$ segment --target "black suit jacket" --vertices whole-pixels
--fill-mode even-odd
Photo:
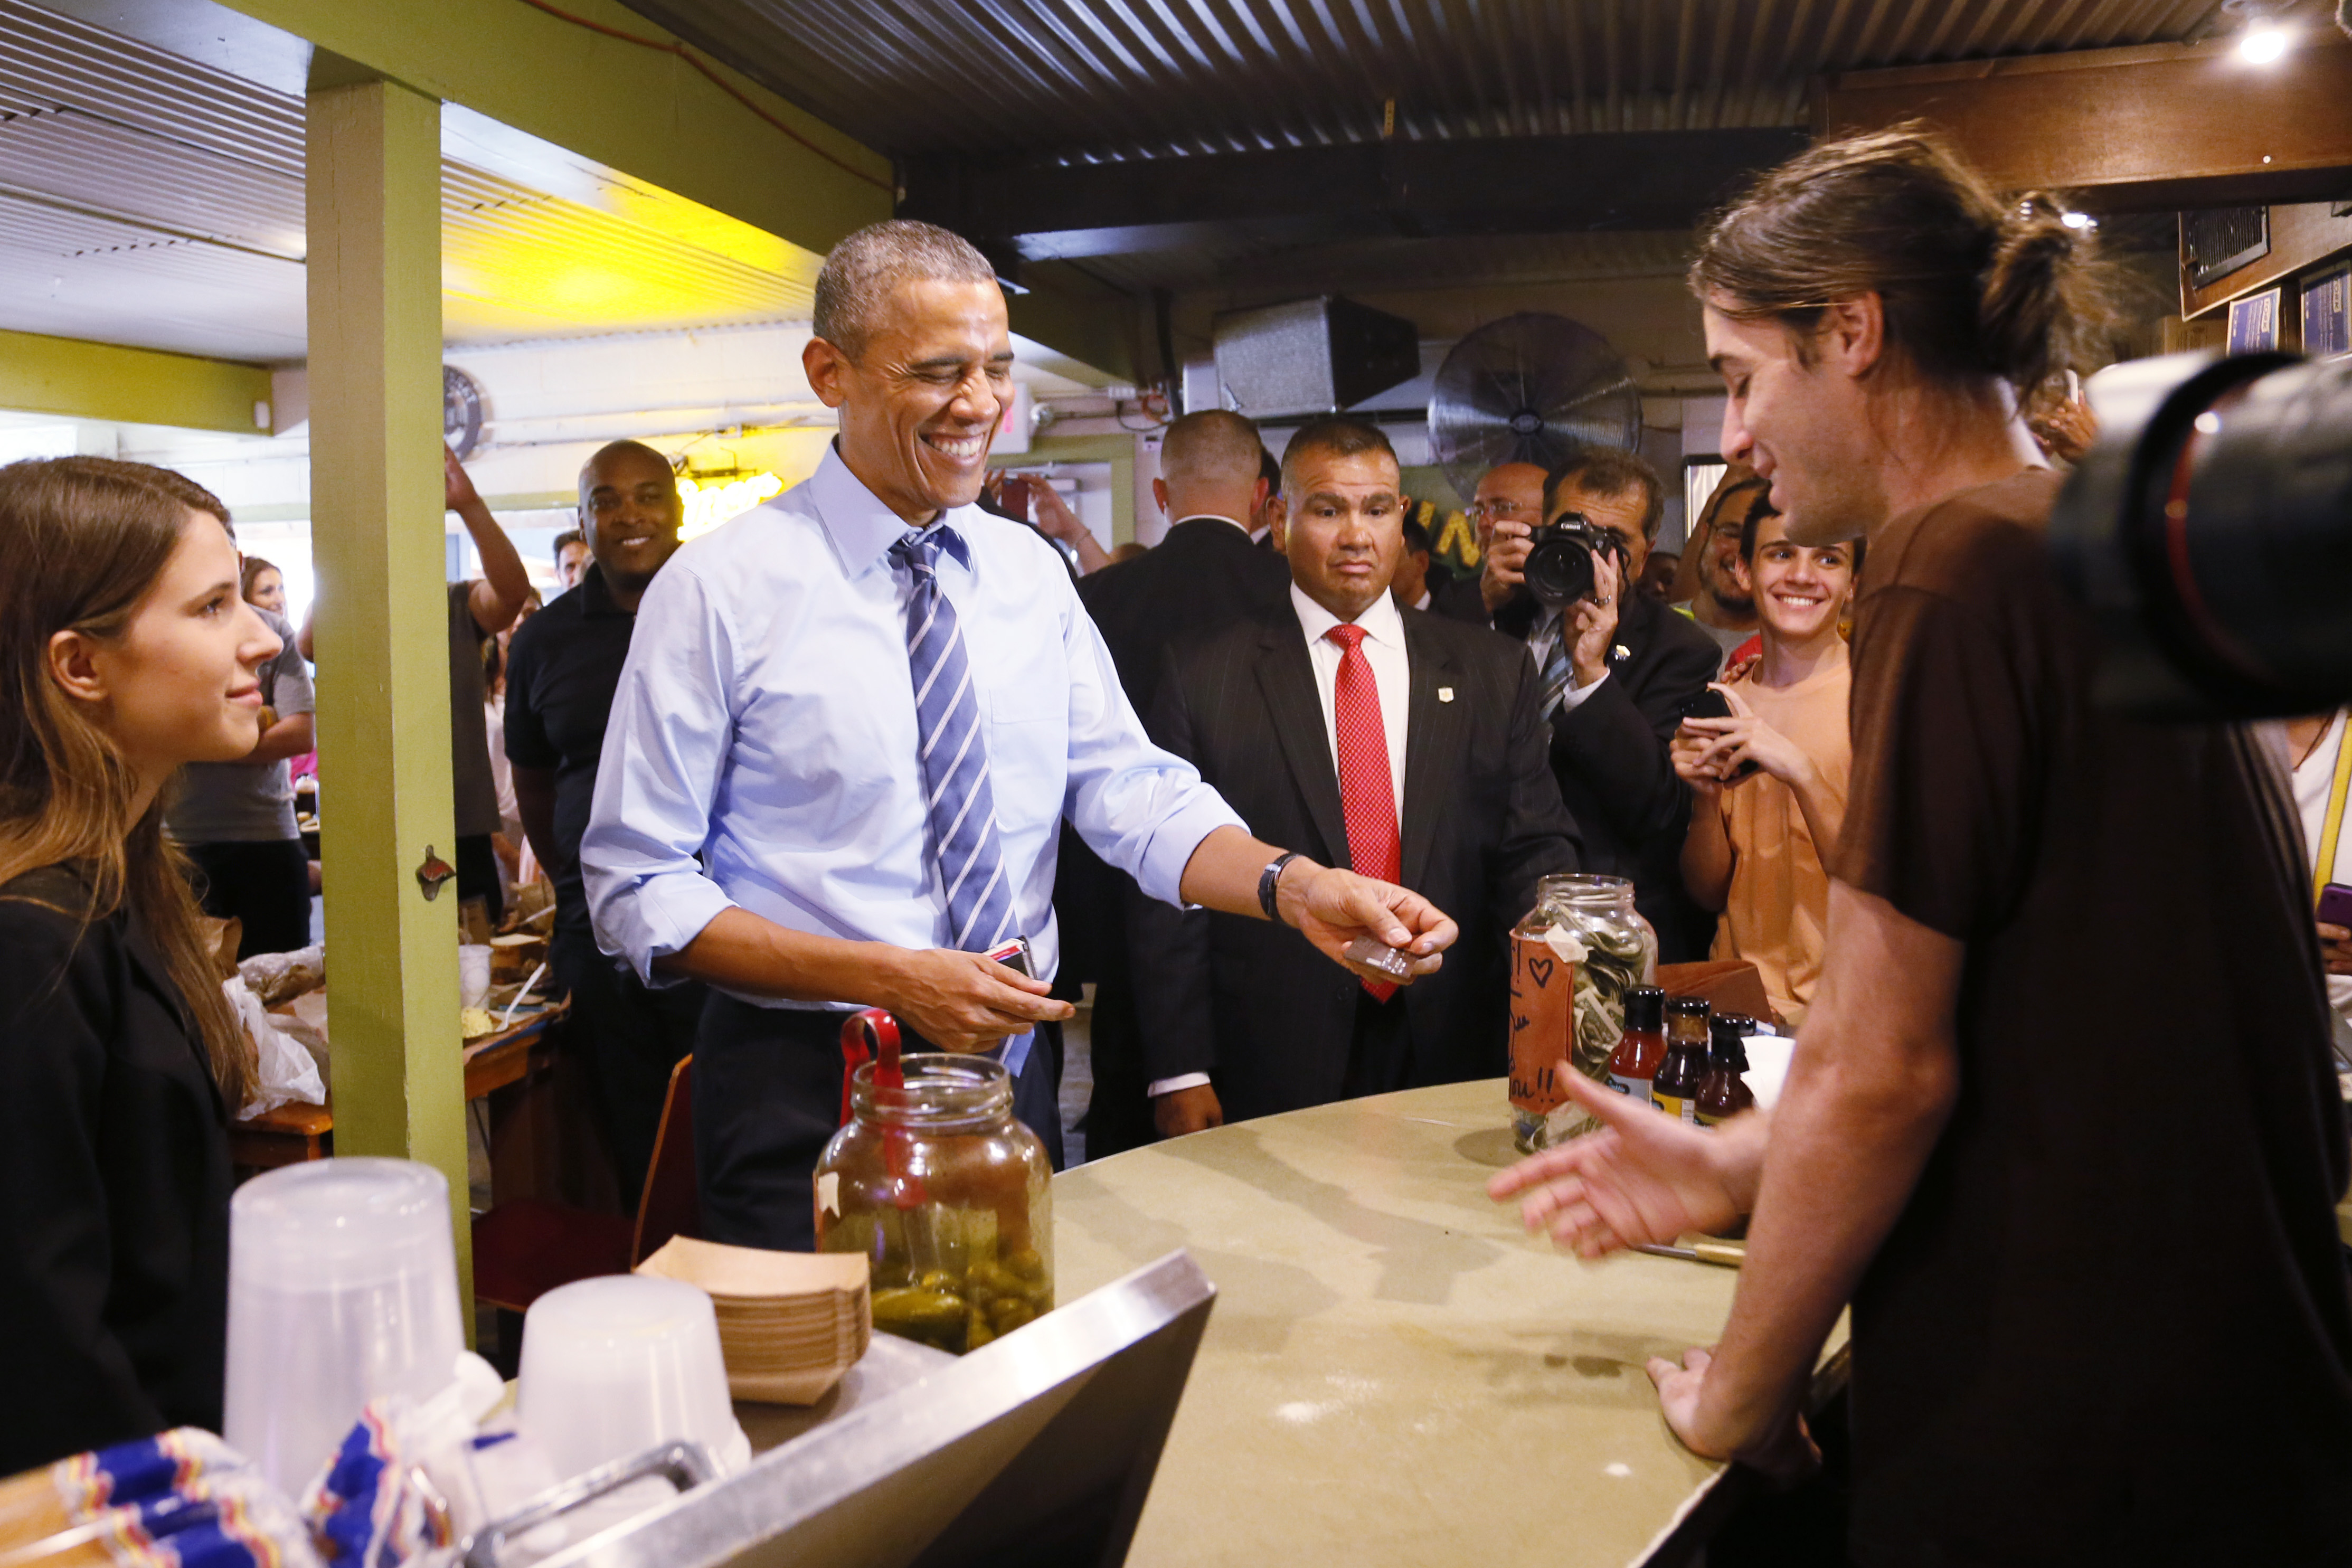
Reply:
[[[206,1060],[159,954],[123,913],[87,924],[68,910],[88,907],[81,882],[62,868],[31,871],[0,889],[0,1475],[183,1424],[219,1431],[222,1411],[231,1173],[226,1116]]]
[[[1551,763],[1564,798],[1585,832],[1585,870],[1633,879],[1639,910],[1657,930],[1664,962],[1690,962],[1705,958],[1713,938],[1714,918],[1688,897],[1678,865],[1689,819],[1690,792],[1673,770],[1667,747],[1685,704],[1704,690],[1720,668],[1722,650],[1696,624],[1644,595],[1623,595],[1608,679],[1577,708],[1552,714]],[[1496,629],[1524,641],[1538,619],[1536,600],[1523,593],[1505,604],[1496,616]]]
[[[1520,647],[1492,633],[1413,610],[1402,611],[1411,678],[1400,879],[1455,919],[1462,933],[1439,971],[1403,991],[1412,1041],[1412,1081],[1421,1085],[1501,1075],[1507,1068],[1507,931],[1531,903],[1538,877],[1578,868],[1578,830],[1549,771],[1533,670]],[[1353,1035],[1360,984],[1287,927],[1232,915],[1178,910],[1135,896],[1129,923],[1148,1080],[1210,1071],[1228,1117],[1236,1120],[1328,1101],[1339,1095]],[[1289,605],[1172,650],[1148,719],[1155,740],[1195,763],[1259,837],[1334,865],[1349,863],[1339,785],[1302,628]]]
[[[1139,713],[1148,712],[1164,654],[1173,641],[1286,603],[1290,579],[1286,561],[1257,548],[1239,527],[1223,519],[1203,516],[1179,521],[1159,545],[1143,555],[1079,579],[1078,593],[1111,653],[1124,691]],[[1068,985],[1115,977],[1124,973],[1125,951],[1118,926],[1124,877],[1108,869],[1066,824],[1059,848],[1055,903],[1062,941],[1061,981]]]
[[[1478,575],[1463,576],[1444,575],[1433,571],[1430,577],[1431,610],[1456,620],[1484,628],[1490,626],[1490,617],[1483,601]]]

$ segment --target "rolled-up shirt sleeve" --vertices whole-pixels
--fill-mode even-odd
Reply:
[[[646,591],[615,696],[602,752],[590,823],[582,846],[583,875],[597,939],[604,952],[625,959],[649,985],[675,983],[655,973],[654,962],[686,948],[733,900],[704,871],[700,859],[732,733],[736,679],[732,631],[706,586],[683,562],[674,561]]]
[[[1107,863],[1130,874],[1147,897],[1181,906],[1182,871],[1203,839],[1220,826],[1247,826],[1190,763],[1153,744],[1124,692],[1108,650],[1093,621],[1072,591],[1066,613],[1065,641],[1070,688],[1068,767],[1064,815],[1089,847]]]

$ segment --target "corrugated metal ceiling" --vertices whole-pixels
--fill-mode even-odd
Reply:
[[[243,359],[297,360],[304,353],[304,122],[301,99],[265,89],[18,0],[0,0],[0,328]],[[806,318],[808,283],[719,255],[646,225],[527,188],[451,159],[443,166],[444,335],[456,343]]]
[[[1792,124],[1801,121],[1806,79],[1822,73],[1893,65],[2181,40],[2210,23],[2221,0],[625,0],[867,143],[898,154],[1044,151],[1084,160],[1348,143],[1381,137],[1387,100],[1395,100],[1394,135],[1428,138]]]

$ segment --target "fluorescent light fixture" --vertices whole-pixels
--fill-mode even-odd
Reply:
[[[2270,23],[2258,23],[2248,29],[2242,37],[2238,48],[2241,57],[2248,62],[2260,65],[2271,64],[2281,58],[2288,48],[2291,39],[2287,29]]]

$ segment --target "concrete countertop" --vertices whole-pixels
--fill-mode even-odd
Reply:
[[[1729,1311],[1736,1270],[1639,1254],[1583,1265],[1522,1232],[1516,1205],[1496,1205],[1482,1190],[1490,1173],[1513,1160],[1503,1079],[1352,1100],[1214,1130],[1081,1166],[1055,1180],[1057,1297],[1066,1302],[1181,1245],[1220,1291],[1129,1561],[1145,1567],[1347,1561],[1355,1568],[1381,1564],[1616,1565],[1639,1561],[1709,1489],[1722,1469],[1680,1448],[1661,1421],[1644,1360],[1714,1341]]]

